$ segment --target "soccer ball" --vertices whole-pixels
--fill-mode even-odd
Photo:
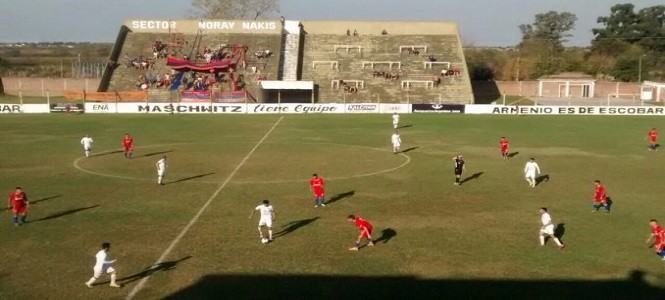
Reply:
[[[265,244],[269,242],[268,238],[262,238],[261,241],[264,245]]]

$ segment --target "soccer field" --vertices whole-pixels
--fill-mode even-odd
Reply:
[[[646,132],[653,127],[665,129],[665,118],[645,117],[402,115],[400,130],[403,153],[393,155],[389,140],[393,132],[390,115],[63,115],[2,115],[0,125],[3,154],[0,158],[0,180],[7,195],[21,185],[31,201],[27,225],[13,227],[9,210],[2,211],[0,252],[0,299],[122,299],[135,292],[136,299],[267,298],[412,297],[585,297],[658,299],[665,297],[665,265],[645,243],[652,217],[665,222],[662,178],[665,153],[647,151]],[[109,288],[107,276],[90,289],[83,284],[92,274],[94,256],[102,242],[110,242],[121,289]],[[256,228],[258,218],[247,218],[262,199],[270,199],[276,211],[275,242],[261,245]],[[560,252],[550,240],[544,248],[538,243],[539,207],[548,207],[567,247]],[[373,222],[376,246],[348,252],[359,232],[345,217],[353,213]],[[595,179],[602,180],[613,203],[611,214],[590,212]],[[313,172],[326,179],[326,207],[314,208],[308,181]],[[539,163],[544,180],[531,189],[521,173],[530,156]],[[451,157],[461,152],[467,164],[462,186],[455,186]],[[167,154],[169,164],[164,187],[156,184],[155,161]],[[123,134],[132,133],[135,144],[134,159],[125,159],[120,151]],[[514,156],[505,162],[499,154],[498,139],[507,136]],[[85,158],[79,140],[88,133],[94,138],[92,157]],[[163,254],[163,263],[153,266]]]

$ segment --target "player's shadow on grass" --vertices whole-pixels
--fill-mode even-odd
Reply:
[[[167,150],[165,151],[153,152],[145,154],[138,156],[139,157],[147,157],[159,155],[164,154],[165,154],[175,151],[173,150]]]
[[[52,196],[39,199],[37,200],[28,202],[31,204],[34,204],[46,201],[57,198],[62,197],[62,195],[55,195],[57,196]]]
[[[93,205],[93,206],[77,208],[64,211],[53,214],[45,217],[30,221],[27,223],[32,223],[50,220],[77,213],[83,211],[95,208],[101,206],[99,205]]]
[[[275,238],[283,236],[293,232],[299,229],[300,228],[308,225],[320,218],[321,217],[315,217],[313,218],[305,219],[294,221],[292,221],[282,226],[283,229],[275,234],[274,236]]]
[[[394,229],[390,228],[385,228],[387,229],[382,230],[382,235],[373,242],[377,243],[381,242],[386,243],[395,236],[397,235],[397,233]]]
[[[112,151],[96,154],[91,154],[90,157],[97,157],[109,155],[121,153],[123,153],[123,151],[121,150],[114,150],[116,151]]]
[[[464,179],[459,183],[462,184],[469,181],[477,179],[485,173],[483,172],[478,172]]]
[[[176,265],[192,257],[191,255],[182,258],[178,260],[163,262],[153,266],[151,266],[137,273],[118,279],[118,282],[125,285],[130,283],[152,275],[153,273],[163,271],[169,271],[175,269]],[[101,282],[98,284],[105,284],[110,283],[107,281],[105,282]]]
[[[606,199],[607,206],[609,211],[612,211],[613,202],[611,198],[612,197],[607,196]]]
[[[517,151],[515,152],[509,153],[508,156],[510,158],[512,158],[518,155],[520,153]]]
[[[41,202],[56,198],[62,197],[62,195],[56,195],[58,196],[53,196],[39,199],[34,201],[30,201],[29,203],[31,204],[35,204]],[[2,209],[2,211],[6,211],[11,210],[10,208],[6,208],[6,207]]]
[[[554,229],[554,236],[558,238],[562,243],[563,241],[562,237],[564,236],[566,230],[565,225],[565,223],[558,223]]]
[[[417,149],[420,147],[410,147],[412,148],[408,148],[397,153],[406,153]]]
[[[355,194],[355,190],[353,190],[351,191],[337,194],[331,197],[325,204],[331,204],[341,200],[345,198],[353,196]]]
[[[536,178],[536,186],[540,185],[543,182],[549,181],[550,180],[550,176],[547,174],[543,175],[541,175]]]
[[[213,172],[209,173],[206,173],[193,176],[187,177],[164,183],[165,185],[177,183],[186,181],[200,178],[211,175],[216,174]]]
[[[410,124],[409,124],[407,125],[400,126],[396,129],[399,129],[411,127],[414,125]]]

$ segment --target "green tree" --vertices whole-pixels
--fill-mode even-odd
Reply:
[[[274,16],[279,10],[279,5],[277,0],[192,0],[192,9],[191,13],[193,17],[207,19],[250,19],[254,20]]]
[[[633,4],[628,3],[626,4],[618,4],[611,7],[609,16],[601,17],[597,18],[597,23],[603,24],[604,28],[595,28],[591,30],[595,36],[593,41],[596,50],[604,51],[615,46],[620,43],[637,44],[644,47],[646,51],[659,52],[665,52],[665,6],[663,5],[648,7],[641,10],[635,14]]]
[[[483,81],[488,80],[494,80],[502,77],[501,71],[503,67],[508,61],[509,57],[504,50],[480,48],[467,48],[465,51],[465,56],[471,80]]]
[[[665,68],[665,59],[662,58],[665,53],[665,6],[661,5],[643,8],[636,13],[634,4],[628,3],[624,4],[618,4],[611,7],[609,16],[598,17],[597,22],[604,27],[592,29],[594,36],[591,51],[587,59],[597,66],[594,71],[609,74],[618,80],[626,81],[639,79],[661,78]],[[640,62],[642,60],[642,76],[638,75]],[[608,68],[597,64],[601,61],[612,68]]]
[[[571,35],[568,33],[575,28],[575,22],[578,20],[574,13],[564,12],[548,11],[550,12],[538,14],[535,17],[535,21],[531,24],[521,24],[519,28],[523,35],[523,41],[532,40],[538,40],[542,43],[546,43],[558,51],[562,51],[564,49],[563,45]]]
[[[567,12],[562,12],[550,11],[545,13],[537,14],[533,23],[529,24],[521,24],[519,28],[523,35],[521,43],[518,46],[518,62],[516,66],[520,71],[520,78],[529,79],[534,79],[544,75],[554,74],[561,71],[561,56],[565,49],[563,45],[570,36],[569,32],[574,29],[577,18],[574,14]]]

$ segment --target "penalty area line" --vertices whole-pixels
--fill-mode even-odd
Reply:
[[[151,267],[150,270],[156,269],[166,258],[190,229],[198,220],[203,213],[212,202],[230,181],[238,171],[271,133],[274,130],[284,117],[282,115],[261,139],[257,143],[240,162],[215,191],[198,211],[197,213],[170,244],[157,260]],[[152,274],[148,273],[146,277],[142,278],[138,283],[125,298],[127,300],[133,299],[136,295],[145,285]]]

